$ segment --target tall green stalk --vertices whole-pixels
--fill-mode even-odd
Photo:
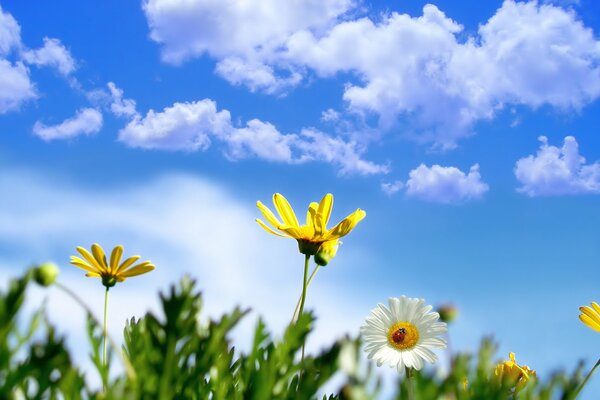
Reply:
[[[110,335],[106,334],[104,339],[109,341],[111,346],[117,353],[119,355],[129,379],[133,382],[136,378],[136,374],[134,369],[129,360],[125,355],[120,349]],[[99,320],[95,317],[93,312],[81,298],[74,292],[59,282],[55,282],[55,286],[66,294],[70,297],[85,310],[88,315],[93,319],[95,323],[99,326],[100,324]]]
[[[415,398],[414,387],[413,368],[411,367],[407,367],[405,366],[406,377],[406,381],[407,395],[408,400],[414,400]]]
[[[600,358],[596,363],[589,372],[582,383],[579,386],[576,390],[573,398],[575,399],[579,394],[583,388],[585,386],[600,364]]]
[[[103,334],[104,338],[103,345],[103,363],[106,368],[107,364],[107,318],[108,302],[108,298],[109,288],[107,285],[105,293],[104,308],[104,315]]]
[[[298,300],[291,322],[292,323],[294,323],[297,319],[299,315],[300,303],[301,305],[302,299],[302,295],[301,295]],[[307,291],[314,277],[321,267],[320,265],[317,265],[311,274],[306,285],[306,286]]]
[[[298,319],[300,315],[302,315],[304,308],[306,296],[306,295],[308,272],[310,255],[306,254],[308,255],[305,255],[305,261],[303,277],[303,282],[301,299],[299,311],[296,320]]]

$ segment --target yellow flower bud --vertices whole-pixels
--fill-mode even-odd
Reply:
[[[314,257],[316,264],[322,266],[326,266],[335,256],[337,252],[338,248],[341,243],[338,239],[325,242],[322,244],[317,252]]]
[[[53,284],[56,280],[59,273],[59,269],[53,262],[47,262],[42,264],[35,266],[33,270],[33,278],[35,282],[42,286],[47,287]]]

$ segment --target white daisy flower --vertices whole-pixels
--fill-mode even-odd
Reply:
[[[405,367],[421,370],[425,360],[433,364],[438,358],[430,348],[446,348],[446,341],[437,336],[447,332],[447,324],[443,322],[438,322],[440,315],[436,312],[431,312],[433,306],[424,304],[424,299],[402,297],[389,299],[389,309],[383,304],[379,304],[366,319],[366,324],[361,327],[361,333],[366,343],[365,350],[368,354],[368,359],[374,359],[379,367],[384,364],[397,368],[398,372],[404,372]]]

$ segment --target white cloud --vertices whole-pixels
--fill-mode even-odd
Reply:
[[[403,181],[397,180],[396,181],[390,182],[385,182],[381,183],[381,187],[382,191],[388,195],[392,195],[403,189],[404,185]]]
[[[443,203],[459,203],[480,198],[489,190],[489,186],[481,180],[478,163],[472,166],[468,174],[466,174],[454,167],[443,167],[439,165],[434,165],[430,168],[422,164],[409,173],[409,178],[406,184],[407,191],[407,195],[413,197],[432,202]]]
[[[12,49],[21,47],[20,27],[17,22],[11,14],[5,13],[2,10],[1,4],[0,7],[0,56],[4,56],[9,53]]]
[[[336,165],[340,174],[344,175],[357,174],[361,175],[384,174],[389,172],[389,165],[385,164],[377,164],[373,162],[361,159],[361,154],[366,150],[354,141],[347,141],[339,137],[333,137],[319,131],[312,129],[303,129],[301,132],[301,139],[295,145],[302,151],[301,160],[318,160],[327,162]]]
[[[135,100],[131,99],[123,99],[123,90],[117,87],[115,83],[109,82],[107,85],[109,89],[111,98],[112,100],[110,105],[110,109],[113,114],[118,117],[132,117],[138,114],[136,110],[136,104]],[[94,96],[93,92],[91,96]]]
[[[294,0],[290,1],[270,0],[250,0],[242,2],[231,0],[144,0],[142,5],[150,30],[151,38],[162,45],[162,55],[164,60],[170,63],[177,64],[189,58],[202,55],[206,53],[218,58],[225,58],[230,56],[247,57],[260,53],[267,56],[284,43],[290,34],[301,29],[323,29],[353,5],[351,0]]]
[[[29,78],[29,70],[20,62],[13,64],[5,59],[0,59],[0,114],[19,109],[22,104],[28,100],[35,99],[37,95],[34,85]]]
[[[56,69],[62,75],[67,76],[76,70],[76,65],[75,61],[70,53],[58,39],[48,38],[47,37],[43,39],[44,43],[44,47],[33,50],[25,50],[21,55],[22,59],[29,64],[40,66],[48,66]]]
[[[85,108],[78,111],[74,117],[66,119],[61,123],[57,125],[48,126],[38,121],[34,124],[33,129],[34,134],[47,141],[59,139],[66,139],[75,137],[81,135],[90,135],[99,132],[102,127],[103,120],[102,114],[97,110],[93,108]]]
[[[576,139],[572,136],[565,137],[563,146],[559,148],[555,146],[548,145],[548,139],[544,135],[538,138],[541,143],[536,155],[530,155],[517,161],[514,172],[517,179],[522,185],[518,190],[532,197],[537,196],[567,195],[591,193],[600,193],[600,161],[585,165],[586,160],[579,152],[579,147]]]
[[[278,76],[272,67],[261,63],[253,64],[236,57],[228,57],[217,64],[215,72],[234,85],[243,85],[249,88],[252,92],[257,91],[261,91],[270,94],[282,92],[289,88],[297,85],[302,79],[302,75],[294,71],[288,72],[288,76]]]
[[[26,49],[21,40],[20,26],[11,14],[3,12],[0,5],[0,114],[17,110],[27,101],[38,97],[35,86],[30,77],[30,72],[25,64],[30,64],[55,68],[64,76],[71,74],[76,68],[75,62],[68,50],[64,47],[58,39],[44,38],[44,47],[33,50]],[[71,84],[76,85],[76,81],[72,79]]]
[[[340,113],[336,111],[330,108],[322,112],[321,117],[321,121],[326,122],[331,122],[336,121],[340,119]]]
[[[302,259],[294,240],[285,240],[265,233],[253,220],[259,215],[254,199],[241,199],[226,188],[198,177],[186,175],[166,175],[138,185],[104,187],[102,191],[72,184],[56,177],[4,169],[0,174],[0,188],[12,196],[0,196],[0,241],[8,248],[0,256],[0,282],[36,261],[52,259],[61,266],[60,281],[82,295],[98,316],[102,315],[103,289],[97,279],[84,278],[85,272],[67,264],[77,245],[88,247],[96,241],[107,249],[117,244],[124,244],[126,254],[139,254],[145,259],[150,259],[158,267],[151,273],[130,279],[111,290],[109,305],[109,330],[116,339],[122,338],[122,329],[126,317],[141,316],[148,308],[157,311],[157,290],[177,281],[186,272],[198,280],[198,286],[203,292],[205,309],[202,318],[215,317],[237,305],[252,307],[253,312],[233,336],[237,348],[249,348],[255,317],[262,314],[274,335],[280,336],[291,317],[301,287]],[[361,304],[360,297],[347,298],[353,283],[339,281],[338,277],[346,271],[362,267],[360,245],[350,237],[345,241],[350,247],[340,249],[334,263],[345,268],[324,270],[309,291],[307,309],[315,309],[320,317],[315,324],[315,333],[308,342],[309,351],[315,351],[348,331],[355,334],[369,305]],[[37,291],[32,306],[38,306],[45,295],[50,317],[69,338],[68,344],[74,347],[77,362],[89,365],[87,340],[84,331],[85,316],[71,300],[59,291]]]
[[[1,5],[0,8],[0,114],[19,109],[22,104],[28,100],[35,99],[37,95],[35,88],[29,77],[29,71],[23,63],[17,60],[13,62],[7,58],[10,54],[12,50],[17,50],[21,48],[20,28],[17,22],[11,14],[3,12]]]
[[[353,141],[347,141],[339,137],[332,137],[313,129],[304,129],[298,134],[282,134],[273,124],[255,119],[251,120],[243,127],[234,127],[228,110],[218,110],[215,102],[209,99],[188,103],[176,103],[160,112],[150,111],[143,117],[137,114],[119,133],[119,140],[132,147],[152,149],[191,151],[207,150],[213,140],[223,144],[225,155],[232,160],[254,157],[273,162],[281,162],[293,164],[315,161],[330,163],[336,166],[341,174],[359,174],[363,175],[385,173],[390,169],[387,165],[381,165],[361,159],[365,149]]]
[[[137,116],[119,132],[119,139],[130,146],[151,149],[179,150],[194,151],[207,149],[210,145],[210,135],[222,135],[224,131],[231,128],[231,117],[227,110],[217,111],[215,102],[208,99],[203,100],[189,103],[175,103],[170,107],[166,107],[162,112],[148,111],[145,117]]]
[[[400,120],[408,121],[415,135],[442,148],[453,148],[458,140],[472,134],[476,122],[494,117],[498,110],[512,104],[536,107],[548,105],[564,110],[578,109],[600,96],[600,42],[595,39],[593,31],[578,20],[574,11],[546,4],[506,0],[491,18],[480,26],[477,34],[464,40],[461,25],[448,17],[434,5],[426,5],[420,18],[393,12],[376,20],[365,18],[343,19],[344,11],[357,10],[356,3],[347,1],[303,2],[290,1],[238,2],[149,0],[143,4],[153,39],[162,45],[163,57],[168,62],[177,63],[206,53],[218,61],[217,71],[232,83],[248,85],[250,89],[277,92],[300,82],[300,76],[315,71],[320,77],[330,77],[342,72],[357,77],[346,85],[343,96],[349,111],[362,115],[377,115],[381,128],[388,129]]]
[[[280,133],[272,124],[253,119],[247,123],[247,126],[243,128],[233,128],[232,126],[222,138],[226,141],[228,146],[227,155],[233,159],[241,159],[253,155],[268,161],[277,161],[290,163],[295,161],[292,152],[292,147],[297,140],[297,135],[285,135]]]

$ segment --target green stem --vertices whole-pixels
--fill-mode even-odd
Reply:
[[[298,313],[302,299],[301,295],[297,302],[295,310],[293,316],[292,320],[290,324],[294,323],[298,317]],[[321,267],[320,265],[317,265],[311,274],[306,285],[307,291],[312,281],[314,277]]]
[[[598,359],[598,360],[594,366],[589,372],[582,383],[579,386],[575,392],[573,399],[575,399],[583,388],[587,383],[593,374],[600,364],[600,359]]]
[[[301,301],[297,319],[299,319],[303,312],[306,298],[307,280],[308,272],[310,255],[306,254],[305,257],[305,261],[303,277],[303,284]],[[305,337],[302,344],[301,359],[301,365],[304,361],[305,349],[305,345],[306,337]],[[299,377],[302,378],[302,370],[301,368]]]
[[[110,335],[107,334],[105,337],[107,339],[111,346],[117,353],[120,357],[128,377],[131,381],[135,381],[136,377],[135,371],[128,358],[124,355]],[[81,298],[74,292],[67,287],[58,282],[53,283],[57,288],[61,290],[69,296],[84,309],[87,313],[94,321],[99,327],[100,321],[95,317],[93,312]]]
[[[104,337],[103,348],[103,363],[106,368],[107,362],[107,320],[108,300],[109,288],[107,285],[105,293],[104,308],[104,316],[103,333]]]
[[[407,395],[408,400],[414,400],[415,398],[414,390],[414,386],[413,369],[410,367],[405,366],[406,375],[406,379]]]

